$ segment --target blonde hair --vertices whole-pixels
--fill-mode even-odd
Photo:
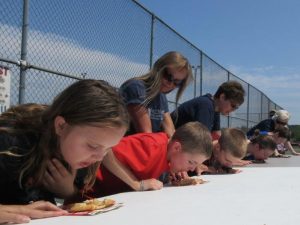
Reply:
[[[18,123],[11,127],[11,131],[16,133],[20,130],[23,130],[24,134],[29,135],[34,134],[37,140],[37,144],[27,153],[23,155],[24,159],[20,169],[19,184],[22,188],[22,183],[27,181],[28,177],[33,177],[33,186],[40,185],[47,167],[46,161],[54,157],[58,159],[69,169],[69,165],[63,159],[59,146],[59,140],[55,132],[54,121],[57,116],[62,116],[70,126],[81,125],[87,125],[101,127],[123,127],[128,128],[129,118],[126,108],[117,91],[105,81],[91,80],[82,80],[74,83],[66,89],[54,99],[53,103],[43,111],[35,111],[32,115],[32,121],[26,125],[18,127]],[[100,163],[98,162],[87,168],[88,173],[84,181],[85,185],[84,190],[88,189],[94,184],[96,171]],[[28,113],[22,114],[12,113],[16,121],[24,122],[27,117]],[[32,130],[30,126],[34,122],[37,126]],[[24,108],[26,106],[18,106]]]
[[[247,140],[246,136],[243,131],[237,128],[225,128],[221,130],[221,136],[218,141],[220,145],[221,150],[223,150],[229,153],[233,156],[239,158],[243,158],[245,155],[247,151]]]
[[[281,122],[285,121],[288,122],[291,116],[290,115],[288,111],[284,110],[278,110],[278,112],[277,110],[272,118],[273,120],[278,121],[283,121]]]
[[[178,52],[172,51],[165,54],[156,61],[153,66],[149,72],[141,76],[130,79],[130,80],[134,79],[143,81],[145,85],[147,95],[143,105],[146,106],[157,96],[160,91],[163,76],[169,66],[179,70],[183,69],[187,69],[187,77],[183,80],[183,84],[179,86],[179,88],[176,94],[175,104],[177,106],[179,99],[183,93],[183,92],[193,78],[192,70],[191,66],[186,58]]]
[[[189,122],[179,127],[175,132],[171,139],[171,141],[177,140],[181,143],[182,147],[182,151],[192,153],[199,153],[207,157],[211,157],[213,147],[212,143],[212,139],[209,131],[206,126],[205,126],[199,122],[195,121],[197,122]]]

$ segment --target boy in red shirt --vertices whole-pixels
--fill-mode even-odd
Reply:
[[[88,194],[92,197],[96,197],[114,194],[127,191],[133,191],[156,190],[162,188],[163,184],[158,179],[162,173],[166,172],[177,173],[181,172],[194,171],[197,166],[201,164],[211,156],[212,150],[212,141],[209,130],[205,126],[198,122],[189,122],[178,128],[170,140],[165,133],[141,133],[125,137],[121,140],[119,144],[112,149],[104,159],[101,167],[98,171],[96,180],[92,192]]]

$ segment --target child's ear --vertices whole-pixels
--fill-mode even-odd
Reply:
[[[225,94],[223,92],[221,95],[220,93],[219,99],[222,100],[227,100]]]
[[[182,147],[180,142],[179,141],[175,141],[174,145],[175,143],[175,147],[176,151],[181,152],[182,151]]]
[[[216,142],[215,147],[214,145],[214,149],[218,152],[222,151],[221,150],[221,147],[219,142]]]
[[[260,150],[259,144],[257,142],[254,146],[256,150]]]
[[[175,140],[173,140],[171,145],[172,147],[173,152],[181,152],[182,151],[181,147],[181,143],[179,141]]]
[[[57,116],[54,121],[54,125],[56,134],[60,136],[61,135],[63,130],[64,130],[66,123],[65,119],[61,116]]]

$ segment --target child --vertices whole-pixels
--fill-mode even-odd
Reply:
[[[74,178],[78,169],[86,168],[87,173],[79,183],[83,185],[76,188],[73,183],[67,187],[63,187],[64,194],[67,198],[75,193],[77,188],[88,189],[94,183],[96,170],[108,149],[117,144],[126,131],[129,120],[124,105],[115,89],[106,82],[93,80],[82,80],[73,84],[62,92],[49,107],[44,106],[20,105],[9,110],[0,117],[0,188],[0,204],[26,204],[40,200],[46,200],[54,203],[54,196],[51,186],[56,183],[57,177],[52,175],[49,164],[74,173]],[[64,179],[63,175],[60,180]]]
[[[104,196],[127,191],[135,191],[156,190],[162,188],[163,184],[158,179],[162,173],[169,171],[176,173],[181,172],[192,171],[205,160],[210,157],[212,150],[212,142],[210,134],[207,128],[198,122],[190,122],[177,129],[171,139],[169,140],[166,133],[142,133],[124,137],[117,146],[113,147],[111,152],[107,155],[103,161],[103,165],[98,172],[96,182],[90,194],[94,197]]]
[[[236,161],[239,160],[245,156],[247,149],[247,139],[245,135],[242,130],[235,128],[226,128],[221,130],[221,137],[217,140],[213,141],[213,153],[211,158],[204,163],[205,167],[201,166],[197,167],[196,171],[199,176],[202,172],[206,174],[214,174],[237,173],[242,171],[231,168]]]
[[[218,89],[214,95],[208,94],[190,100],[180,105],[177,110],[173,111],[171,115],[176,128],[188,122],[195,121],[200,122],[206,126],[212,133],[213,140],[217,140],[221,135],[220,128],[220,114],[224,115],[228,115],[239,107],[244,101],[245,92],[242,85],[236,81],[227,81],[220,85]]]
[[[268,135],[258,134],[259,135],[255,135],[251,140],[250,138],[247,148],[247,153],[245,157],[240,162],[236,162],[235,165],[237,165],[242,166],[247,165],[253,162],[256,163],[265,163],[265,160],[273,154],[276,148],[276,143],[273,137]]]
[[[277,146],[273,155],[273,156],[278,157],[288,157],[284,155],[286,154],[287,148],[285,148],[285,145],[290,139],[291,132],[288,127],[280,127],[271,132],[270,133],[270,134],[274,139],[277,145]]]
[[[290,115],[288,111],[284,110],[278,110],[271,119],[267,119],[262,121],[253,127],[247,132],[247,136],[250,137],[251,137],[256,129],[258,129],[262,131],[272,132],[276,129],[284,127],[288,127],[288,122],[291,116]],[[294,149],[289,139],[282,144],[283,146],[283,148],[285,148],[290,151],[293,155],[299,156],[300,154],[296,151]],[[278,157],[283,156],[279,154]],[[276,156],[278,153],[279,152],[276,152]]]
[[[276,153],[276,149],[280,143],[282,143],[286,142],[289,137],[290,132],[288,128],[286,127],[280,127],[276,129],[275,128],[274,132],[269,132],[257,130],[254,131],[254,135],[249,141],[247,149],[247,154],[243,159],[238,161],[233,164],[237,166],[242,166],[247,165],[253,162],[256,163],[265,163],[265,160]]]

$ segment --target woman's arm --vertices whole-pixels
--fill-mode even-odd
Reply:
[[[109,151],[105,157],[102,162],[105,167],[112,173],[124,182],[129,185],[132,189],[136,191],[153,190],[157,190],[162,188],[163,184],[159,181],[155,179],[150,179],[139,181],[133,173],[116,158],[112,150],[110,151]]]
[[[164,132],[168,135],[169,139],[174,134],[175,130],[175,128],[171,117],[169,112],[165,113],[164,113],[162,125]]]
[[[131,120],[137,133],[152,133],[152,127],[150,118],[146,107],[142,106],[138,104],[129,104],[127,107]]]

